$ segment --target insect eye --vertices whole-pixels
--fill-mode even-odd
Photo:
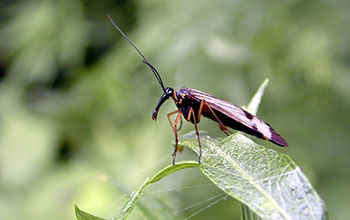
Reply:
[[[165,93],[170,94],[172,94],[174,90],[172,88],[168,87],[167,87],[165,91]]]

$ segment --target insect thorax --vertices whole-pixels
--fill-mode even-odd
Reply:
[[[179,90],[174,91],[176,92],[176,98],[175,103],[177,106],[179,110],[187,121],[188,117],[191,107],[194,111],[194,113],[197,119],[198,111],[200,103],[191,96],[189,92],[186,88],[183,88]],[[190,120],[193,123],[192,117],[191,115]]]

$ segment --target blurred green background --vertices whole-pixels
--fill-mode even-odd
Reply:
[[[260,144],[290,155],[309,178],[326,204],[332,219],[347,219],[350,214],[350,115],[350,76],[349,72],[350,62],[350,4],[344,0],[234,1],[222,0],[138,1],[134,0],[112,1],[70,0],[54,1],[44,0],[1,1],[0,40],[0,219],[74,219],[73,204],[77,203],[81,209],[106,218],[112,218],[125,201],[125,195],[117,190],[116,184],[121,184],[132,190],[157,171],[171,162],[173,135],[165,115],[176,108],[172,101],[167,102],[160,111],[157,123],[151,119],[151,113],[162,92],[153,75],[134,50],[113,27],[106,17],[108,13],[143,52],[162,75],[165,85],[178,89],[184,86],[201,90],[240,105],[246,104],[264,79],[270,78],[258,115],[273,126],[290,143],[288,148],[280,148],[266,141],[256,140]],[[146,190],[146,194],[163,201],[179,215],[186,217],[203,208],[201,212],[190,219],[239,219],[241,204],[229,198],[207,209],[199,205],[192,208],[185,208],[221,194],[197,169],[189,169],[171,175]],[[207,131],[214,136],[222,136],[217,124],[204,118],[199,125],[200,130]],[[198,158],[186,149],[176,160]],[[193,124],[185,123],[181,135],[193,130]],[[144,219],[137,208],[129,219]]]

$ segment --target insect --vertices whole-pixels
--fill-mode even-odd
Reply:
[[[178,125],[180,120],[182,126],[182,116],[188,121],[194,124],[199,146],[199,153],[198,162],[201,163],[202,149],[197,124],[201,121],[201,115],[217,122],[221,130],[228,135],[232,133],[227,127],[244,132],[257,137],[271,141],[271,142],[280,146],[288,146],[288,144],[271,126],[262,120],[246,111],[240,107],[229,102],[215,97],[214,96],[201,91],[189,88],[181,88],[179,91],[169,87],[165,88],[162,80],[157,70],[149,62],[143,54],[119,27],[114,22],[108,14],[107,16],[116,29],[121,33],[143,58],[143,62],[149,67],[154,74],[162,89],[163,93],[153,111],[152,119],[156,120],[160,108],[164,102],[170,98],[172,98],[177,106],[177,110],[172,112],[167,115],[170,124],[175,136],[175,148],[172,155],[173,159],[172,163],[175,164],[175,160],[178,149]],[[170,117],[170,116],[174,115],[177,114],[173,124]]]

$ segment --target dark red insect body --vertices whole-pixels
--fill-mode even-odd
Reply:
[[[226,135],[233,134],[227,127],[244,132],[251,135],[268,140],[280,146],[288,146],[287,142],[268,124],[241,108],[227,101],[220,99],[201,91],[189,88],[183,88],[179,90],[175,90],[169,87],[165,88],[158,72],[148,61],[142,53],[133,43],[108,16],[108,17],[112,23],[137,51],[142,56],[144,64],[148,65],[156,77],[164,92],[154,110],[152,116],[153,120],[156,120],[159,109],[164,102],[171,97],[174,101],[178,109],[168,114],[168,119],[175,136],[175,149],[173,155],[173,164],[175,164],[175,159],[178,148],[178,124],[182,117],[194,124],[199,146],[199,164],[201,160],[201,152],[202,152],[199,134],[197,125],[200,121],[202,115],[214,121],[218,122],[220,128]],[[177,114],[174,123],[171,121],[170,116],[176,114]]]

